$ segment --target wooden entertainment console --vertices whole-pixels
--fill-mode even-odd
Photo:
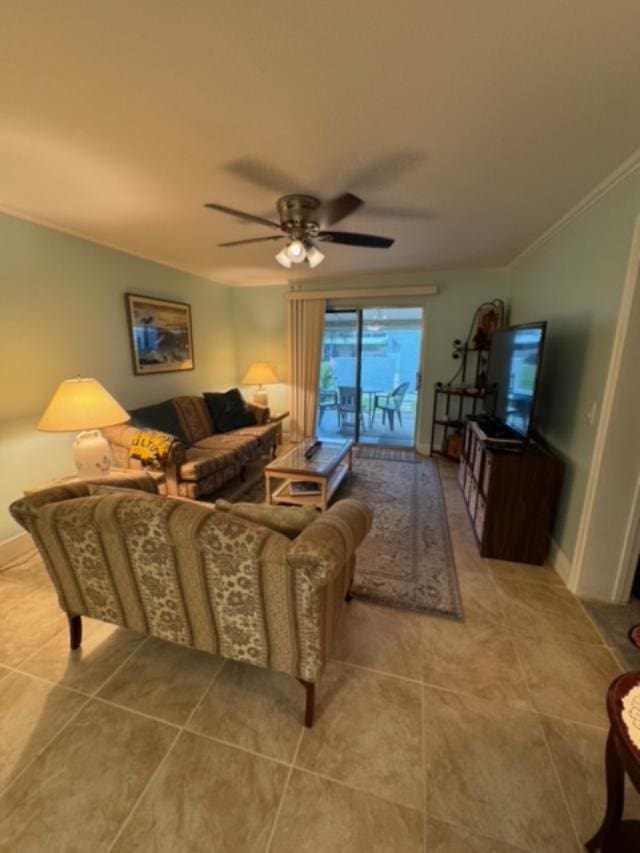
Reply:
[[[514,450],[500,448],[484,435],[479,425],[473,421],[468,421],[465,428],[463,449],[458,476],[482,557],[535,564],[543,564],[548,554],[552,529],[563,471],[563,466],[560,460],[538,444],[527,443]]]

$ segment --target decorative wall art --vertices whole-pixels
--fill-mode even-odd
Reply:
[[[194,369],[194,360],[190,305],[183,303],[147,297],[126,293],[126,301],[132,351],[134,374],[139,375]]]

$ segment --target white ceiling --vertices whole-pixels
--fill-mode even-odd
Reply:
[[[348,190],[366,199],[365,207],[336,227],[395,237],[395,246],[386,252],[325,244],[327,259],[317,272],[294,270],[297,276],[340,275],[373,270],[494,266],[509,261],[640,146],[640,6],[637,0],[384,0],[328,0],[314,5],[292,0],[158,0],[88,3],[84,0],[3,0],[0,33],[0,207],[218,281],[235,284],[283,283],[291,275],[274,262],[274,244],[222,249],[217,242],[269,234],[267,230],[203,209],[208,200],[271,217],[277,196],[302,189],[326,197]]]

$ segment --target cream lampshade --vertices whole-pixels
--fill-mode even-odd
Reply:
[[[111,466],[111,457],[109,445],[99,428],[123,423],[129,420],[129,415],[106,390],[98,381],[92,378],[77,378],[63,381],[59,386],[44,413],[38,425],[39,431],[70,432],[81,430],[75,440],[73,446],[74,457],[79,477],[84,478],[108,474]]]
[[[244,377],[242,384],[247,385],[258,385],[258,391],[256,391],[253,398],[255,403],[266,406],[268,405],[268,397],[266,391],[262,390],[262,385],[275,384],[280,381],[272,366],[264,362],[256,362],[252,363]]]

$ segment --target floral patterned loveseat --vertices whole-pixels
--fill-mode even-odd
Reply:
[[[108,486],[82,482],[48,488],[14,502],[9,509],[15,519],[33,536],[69,621],[72,649],[80,646],[83,615],[229,659],[290,674],[302,682],[307,690],[306,725],[313,724],[314,687],[321,675],[330,648],[333,631],[353,579],[356,550],[370,529],[372,518],[368,507],[355,499],[340,500],[322,515],[306,510],[244,505],[245,511],[271,526],[235,514],[241,505],[231,505],[226,512],[204,503],[158,495],[152,478],[143,473],[118,487],[117,476],[109,477]],[[295,521],[284,536],[282,519]]]

